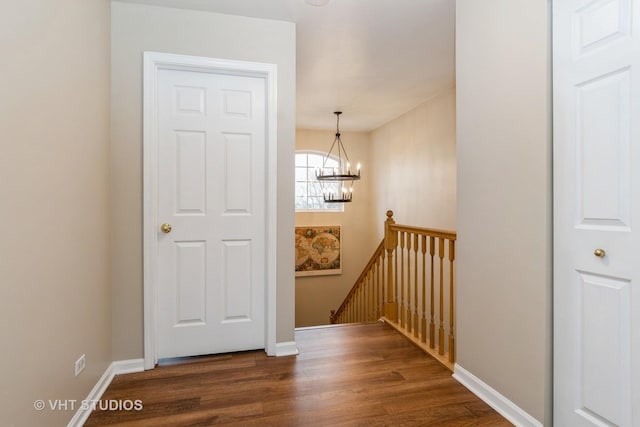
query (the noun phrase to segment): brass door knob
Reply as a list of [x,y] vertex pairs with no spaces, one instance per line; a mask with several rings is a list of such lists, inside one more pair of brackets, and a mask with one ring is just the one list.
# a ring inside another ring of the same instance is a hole
[[163,233],[170,233],[172,230],[172,226],[169,224],[167,223],[163,223],[160,228]]
[[596,257],[603,258],[606,254],[605,250],[598,248],[594,250],[594,254]]

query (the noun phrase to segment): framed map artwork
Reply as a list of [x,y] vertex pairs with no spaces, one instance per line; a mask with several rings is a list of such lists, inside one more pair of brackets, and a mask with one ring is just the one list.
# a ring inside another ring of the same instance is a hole
[[341,244],[341,226],[312,226],[308,227],[295,227],[295,270],[296,276],[326,275],[341,274],[341,259],[342,255]]

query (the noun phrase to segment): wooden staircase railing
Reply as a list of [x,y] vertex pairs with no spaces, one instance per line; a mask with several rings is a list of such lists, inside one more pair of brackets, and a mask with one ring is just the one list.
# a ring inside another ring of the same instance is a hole
[[339,323],[355,323],[376,321],[384,315],[384,268],[385,250],[384,240],[380,242],[373,255],[338,309],[331,311],[330,321],[332,324]]
[[385,236],[339,308],[331,312],[330,323],[352,323],[384,320],[450,369],[455,362],[455,308],[454,269],[456,232],[394,224],[393,211],[388,211],[385,223]]

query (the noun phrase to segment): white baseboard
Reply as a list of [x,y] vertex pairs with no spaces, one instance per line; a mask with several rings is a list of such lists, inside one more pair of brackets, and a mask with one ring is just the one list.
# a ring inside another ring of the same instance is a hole
[[285,356],[295,355],[299,354],[295,341],[276,343],[276,350],[275,355],[276,357]]
[[[140,372],[144,370],[144,359],[132,359],[130,360],[116,361],[111,363],[107,368],[96,384],[90,392],[85,400],[90,401],[99,400],[102,396],[116,375],[136,372]],[[82,427],[90,415],[92,410],[89,408],[83,408],[81,404],[78,410],[70,421],[67,427]]]
[[544,425],[483,381],[459,365],[455,363],[453,377],[455,379],[517,427],[542,427]]
[[114,375],[118,375],[131,373],[140,372],[144,371],[144,359],[140,358],[141,359],[133,359],[118,361],[116,361],[111,364],[113,371]]

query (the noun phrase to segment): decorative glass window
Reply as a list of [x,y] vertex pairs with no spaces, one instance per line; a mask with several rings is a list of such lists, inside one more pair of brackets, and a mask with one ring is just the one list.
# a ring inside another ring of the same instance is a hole
[[[323,167],[323,163],[326,155],[313,152],[305,151],[297,151],[295,157],[295,205],[296,211],[323,211],[344,212],[344,207],[343,203],[325,203],[323,196],[323,188],[320,182],[316,178],[316,170]],[[338,167],[338,161],[332,158],[328,158],[324,167],[329,168]],[[325,190],[330,190],[332,186],[337,195],[339,183],[324,183]]]

